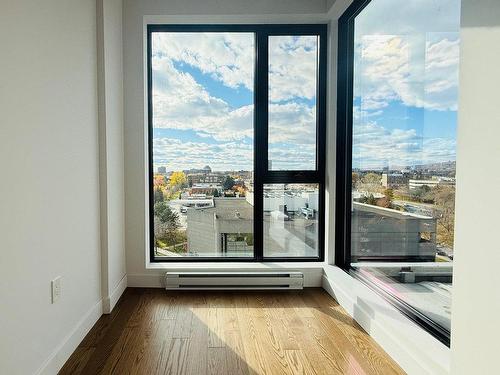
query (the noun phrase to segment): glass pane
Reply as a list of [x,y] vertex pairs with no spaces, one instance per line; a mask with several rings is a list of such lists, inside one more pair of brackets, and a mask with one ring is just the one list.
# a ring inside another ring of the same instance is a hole
[[351,253],[353,268],[357,275],[374,284],[392,297],[401,300],[445,329],[449,331],[453,257],[457,113],[460,0],[439,1],[420,0],[417,7],[406,7],[396,0],[374,0],[355,18],[354,87],[353,116]]
[[268,170],[316,170],[316,100],[318,53],[318,36],[269,36],[269,130]]
[[319,184],[264,184],[264,257],[318,257],[318,250]]
[[194,257],[253,256],[253,204],[247,198],[253,190],[253,133],[254,33],[223,33],[153,32],[152,38],[153,124],[154,211],[155,257]]

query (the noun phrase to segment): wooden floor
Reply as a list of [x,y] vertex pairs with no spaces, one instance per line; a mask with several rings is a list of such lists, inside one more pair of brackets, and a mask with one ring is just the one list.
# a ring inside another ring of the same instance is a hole
[[127,289],[112,314],[102,316],[61,370],[59,374],[192,374],[196,375],[211,374],[381,374],[385,375],[404,373],[398,366],[345,312],[332,298],[321,289],[308,289],[303,291],[223,292],[168,292],[162,289]]

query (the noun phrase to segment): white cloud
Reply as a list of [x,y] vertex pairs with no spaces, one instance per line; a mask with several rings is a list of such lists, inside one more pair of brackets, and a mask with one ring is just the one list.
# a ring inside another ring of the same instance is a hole
[[[184,169],[209,164],[216,169],[253,169],[253,152],[252,145],[241,143],[244,138],[253,138],[253,105],[246,105],[236,108],[214,95],[196,81],[193,76],[174,63],[188,64],[196,67],[227,86],[234,88],[244,86],[250,89],[253,84],[253,56],[246,56],[254,41],[242,36],[233,38],[233,34],[176,34],[162,33],[154,35],[152,67],[153,71],[153,127],[160,128],[191,130],[201,137],[212,138],[208,143],[179,141],[173,138],[159,138],[154,140],[154,155],[156,164],[165,165],[169,169]],[[293,169],[310,167],[315,159],[316,121],[315,106],[293,101],[298,97],[312,99],[315,95],[315,65],[309,62],[316,46],[316,37],[293,38],[289,37],[278,37],[279,43],[275,46],[276,57],[270,79],[276,89],[278,84],[283,90],[271,90],[277,95],[269,106],[270,148],[270,157],[277,166],[281,165]],[[294,58],[294,64],[285,64]],[[213,139],[220,143],[212,145]]]
[[317,46],[318,40],[316,36],[302,36],[298,37],[284,36],[271,36],[269,39],[269,84],[270,92],[269,97],[271,102],[275,102],[287,100],[297,97],[310,99],[314,99],[316,95],[317,56],[318,50]]
[[285,104],[271,104],[269,107],[269,142],[272,143],[284,142],[300,144],[314,144],[316,140],[316,107],[309,107],[306,105],[293,102],[289,102]]
[[152,45],[153,56],[165,57],[175,61],[181,61],[198,68],[204,73],[210,74],[216,79],[222,82],[229,87],[235,88],[242,85],[253,91],[254,57],[254,33],[175,33],[159,32],[153,34]]
[[361,97],[363,110],[379,110],[385,108],[392,100],[400,100],[404,105],[428,108],[432,110],[457,110],[459,37],[460,27],[460,0],[406,0],[403,6],[394,6],[394,0],[378,0],[370,3],[355,19],[355,39],[357,53],[355,57],[355,95]]
[[227,142],[220,144],[214,144],[199,142],[186,142],[173,138],[164,137],[153,139],[154,155],[154,164],[159,165],[166,166],[167,170],[182,170],[192,168],[201,168],[206,165],[210,165],[215,170],[253,170],[253,146],[239,142]]
[[272,162],[272,170],[310,170],[315,168],[316,148],[314,144],[309,144],[307,145],[292,145],[292,147],[283,147],[279,145],[270,145],[269,150],[269,158]]
[[437,41],[421,39],[422,35],[415,37],[396,35],[365,35],[358,42],[357,47],[359,52],[355,60],[355,95],[361,98],[361,110],[378,110],[387,107],[391,101],[399,100],[406,106],[422,107],[432,110],[457,110],[459,39],[449,39],[445,36],[437,37]]
[[240,139],[253,135],[253,105],[233,109],[224,101],[209,94],[204,87],[197,83],[191,75],[177,70],[169,58],[153,58],[153,95],[154,117],[153,121],[154,127],[193,130],[210,135],[217,139]]
[[[203,86],[197,83],[191,75],[175,68],[171,60],[165,57],[160,58],[155,57],[152,64],[154,81],[153,86],[154,126],[159,128],[190,129],[213,137],[218,140],[235,140],[253,136],[253,104],[233,109],[224,101],[209,94]],[[270,142],[290,142],[300,144],[315,142],[315,107],[293,102],[271,104],[269,110]]]
[[448,138],[427,138],[418,135],[415,129],[410,129],[406,130],[400,129],[389,130],[373,122],[358,123],[354,128],[353,141],[353,166],[363,168],[379,168],[421,164],[450,161],[455,159],[456,150],[456,143],[454,139]]

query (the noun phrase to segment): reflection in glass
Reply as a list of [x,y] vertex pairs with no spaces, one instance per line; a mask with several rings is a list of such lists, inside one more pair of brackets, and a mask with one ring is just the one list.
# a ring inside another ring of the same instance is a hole
[[318,36],[269,36],[269,151],[268,170],[316,170],[316,99],[318,56]]
[[381,291],[413,308],[444,329],[449,331],[453,256],[456,152],[456,120],[457,110],[460,0],[441,2],[421,0],[416,7],[404,6],[397,0],[373,0],[355,18],[354,57],[352,176],[351,265],[355,274]]
[[319,188],[318,184],[265,184],[264,189],[264,256],[269,257],[318,257],[318,218]]

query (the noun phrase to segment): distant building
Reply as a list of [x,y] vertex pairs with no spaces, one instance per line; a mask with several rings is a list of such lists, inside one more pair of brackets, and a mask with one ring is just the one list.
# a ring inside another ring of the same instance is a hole
[[210,195],[214,193],[214,191],[221,193],[223,189],[222,185],[217,183],[197,183],[192,185],[191,190],[191,194],[203,194]]
[[187,169],[189,170],[183,170],[183,171],[186,175],[191,174],[204,174],[211,173],[212,171],[211,167],[207,165],[201,169],[197,168]]
[[213,173],[207,172],[209,173],[203,173],[189,174],[187,175],[188,185],[192,186],[196,184],[222,184],[225,178],[226,177],[222,174],[218,173]]
[[427,186],[431,188],[438,186],[454,186],[455,184],[455,178],[437,177],[435,178],[429,179],[423,180],[425,179],[410,179],[408,182],[408,186],[410,190],[414,190],[418,188],[423,186]]
[[165,166],[159,166],[157,169],[158,174],[165,174],[167,173],[166,168]]
[[417,259],[434,261],[436,254],[436,219],[431,217],[355,202],[353,202],[351,228],[351,256],[356,259]]
[[408,183],[409,179],[408,174],[398,173],[383,173],[382,176],[381,183],[382,181],[382,186],[386,188],[395,188],[406,185]]

